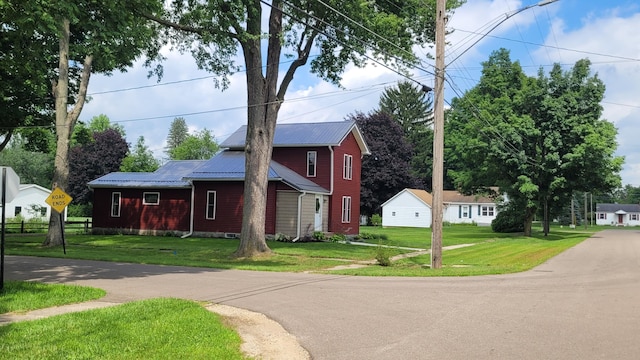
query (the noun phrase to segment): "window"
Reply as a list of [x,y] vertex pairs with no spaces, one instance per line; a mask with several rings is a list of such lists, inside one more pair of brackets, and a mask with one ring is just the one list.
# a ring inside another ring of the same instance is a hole
[[396,217],[394,216],[396,216],[396,212],[394,210],[392,213],[392,216]]
[[317,152],[315,151],[310,151],[308,152],[307,153],[307,176],[310,177],[314,177],[316,176],[317,156]]
[[121,193],[119,192],[115,192],[113,193],[112,194],[111,215],[113,217],[120,217],[121,199]]
[[597,213],[597,219],[602,220],[606,220],[606,213]]
[[419,218],[419,212],[415,212],[415,218]]
[[20,206],[16,206],[14,212],[14,216],[17,216],[21,214],[22,207]]
[[47,210],[47,208],[45,207],[41,207],[40,209],[40,213],[42,217],[46,216]]
[[343,196],[345,197],[342,197],[342,223],[350,223],[351,221],[351,197],[347,196]]
[[216,205],[216,191],[208,191],[207,194],[206,216],[206,219],[215,219]]
[[143,195],[143,205],[158,205],[159,203],[160,192],[144,192]]
[[634,213],[630,214],[630,220],[633,221],[638,221],[640,217],[640,215],[637,213]]
[[461,206],[461,216],[462,218],[466,218],[469,217],[469,207],[467,206]]
[[344,156],[343,173],[343,179],[350,180],[352,180],[352,167],[353,157],[354,156],[345,154]]
[[482,216],[494,216],[494,207],[492,206],[482,206],[482,208],[481,212]]

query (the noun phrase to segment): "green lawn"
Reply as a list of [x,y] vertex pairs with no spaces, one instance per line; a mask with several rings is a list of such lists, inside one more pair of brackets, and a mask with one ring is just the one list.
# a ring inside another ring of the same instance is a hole
[[152,299],[101,309],[66,314],[33,321],[15,323],[1,326],[0,359],[192,359],[246,359],[240,351],[241,339],[237,333],[223,325],[219,316],[207,310],[195,302],[175,299]]
[[[88,259],[125,262],[233,269],[290,272],[321,272],[333,267],[374,259],[377,247],[327,242],[301,243],[267,242],[274,254],[254,259],[232,259],[231,255],[238,246],[238,239],[187,238],[122,235],[67,235],[67,255],[62,254],[62,248],[45,248],[41,246],[43,236],[8,236],[6,248],[7,254]],[[443,246],[463,244],[476,244],[471,247],[443,252],[443,270],[425,271],[425,265],[429,264],[430,256],[426,255],[395,262],[390,267],[372,266],[365,269],[340,271],[339,273],[355,275],[439,276],[456,276],[507,273],[528,270],[592,235],[593,230],[585,231],[580,229],[554,228],[547,238],[537,229],[531,239],[515,234],[496,234],[488,227],[480,227],[469,225],[444,226],[443,233]],[[356,240],[375,244],[425,249],[430,249],[430,230],[421,228],[398,228],[360,227],[364,238]],[[410,252],[410,250],[390,249],[389,256]]]
[[107,293],[103,290],[89,287],[70,285],[50,284],[46,284],[34,282],[12,281],[5,281],[3,289],[0,292],[0,314],[11,312],[22,312],[49,307],[81,302],[97,299],[102,297]]

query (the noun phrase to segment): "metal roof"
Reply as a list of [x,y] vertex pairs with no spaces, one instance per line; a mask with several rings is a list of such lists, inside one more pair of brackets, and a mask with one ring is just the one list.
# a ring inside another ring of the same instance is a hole
[[624,204],[604,203],[596,204],[596,211],[598,212],[615,213],[621,211],[628,213],[640,213],[640,204]]
[[[360,131],[356,125],[355,121],[349,120],[350,121],[306,123],[299,123],[277,124],[275,131],[273,145],[275,147],[286,147],[335,146],[340,145],[349,133],[353,131],[360,146],[361,150],[364,154],[369,154],[369,150]],[[235,132],[219,145],[219,147],[233,149],[244,149],[246,141],[247,125],[244,125]]]
[[207,161],[204,160],[176,160],[168,162],[154,172],[116,172],[105,175],[88,183],[89,188],[119,187],[122,188],[190,188],[190,183],[183,179],[185,175],[189,174],[195,169]]
[[[185,177],[185,180],[208,181],[227,181],[231,180],[244,181],[245,177],[245,153],[242,151],[223,151],[204,163],[195,170]],[[329,191],[275,161],[271,161],[268,173],[268,181],[281,181],[298,190],[316,193],[329,193]]]

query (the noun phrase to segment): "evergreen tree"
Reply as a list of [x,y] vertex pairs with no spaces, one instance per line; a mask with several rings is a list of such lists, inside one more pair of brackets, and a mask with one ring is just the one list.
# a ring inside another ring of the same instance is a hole
[[188,131],[188,127],[185,119],[181,117],[175,118],[171,124],[167,138],[167,143],[165,151],[171,159],[171,153],[186,140],[189,135]]

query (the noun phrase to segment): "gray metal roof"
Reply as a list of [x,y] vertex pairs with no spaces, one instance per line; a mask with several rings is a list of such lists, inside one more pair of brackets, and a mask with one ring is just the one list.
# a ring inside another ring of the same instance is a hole
[[640,213],[640,204],[622,204],[604,203],[596,204],[596,211],[598,212],[615,213],[621,210],[622,211],[628,213]]
[[[273,147],[322,146],[338,146],[350,132],[355,131],[356,138],[364,154],[369,154],[368,148],[355,122],[351,121],[327,122],[277,124],[274,136]],[[247,127],[245,124],[219,145],[223,148],[236,149],[243,149],[246,142],[246,137]]]
[[206,162],[205,160],[177,160],[168,162],[154,172],[116,172],[105,175],[88,183],[89,188],[119,187],[122,188],[190,188],[190,183],[183,179],[185,175],[190,174],[195,169]]
[[[245,175],[245,153],[242,151],[223,151],[204,163],[190,174],[185,177],[185,180],[208,181],[225,181],[233,180],[244,181]],[[329,193],[329,191],[275,161],[271,161],[268,173],[268,180],[273,181],[282,181],[297,190],[315,193]]]

